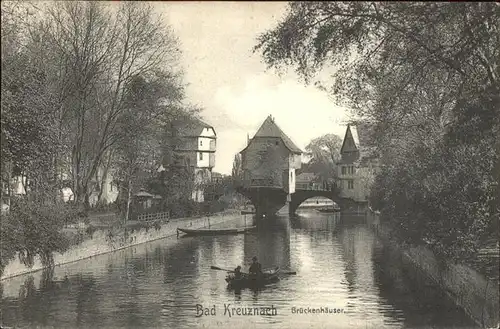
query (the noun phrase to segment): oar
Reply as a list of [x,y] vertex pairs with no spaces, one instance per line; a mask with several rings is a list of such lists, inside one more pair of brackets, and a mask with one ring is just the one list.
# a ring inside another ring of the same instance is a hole
[[234,272],[234,270],[230,270],[221,268],[216,266],[211,266],[211,269],[218,270],[220,270],[228,272]]
[[[229,273],[233,273],[236,271],[232,270],[226,269],[215,266],[211,266],[211,269],[225,271]],[[243,272],[239,272],[243,275],[247,275],[247,273]]]
[[[232,270],[226,269],[215,266],[211,266],[211,269],[225,271],[229,273],[233,273],[236,271]],[[240,272],[242,276],[248,276],[249,274],[244,272]]]

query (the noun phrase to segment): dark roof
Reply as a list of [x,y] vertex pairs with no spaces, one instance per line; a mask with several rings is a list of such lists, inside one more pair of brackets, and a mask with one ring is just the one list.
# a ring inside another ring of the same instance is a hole
[[345,151],[350,152],[355,151],[359,151],[360,149],[360,145],[357,128],[356,127],[349,124],[347,126],[345,135],[342,144],[340,152],[342,153]]
[[[260,137],[271,137],[280,138],[283,142],[286,147],[293,153],[299,154],[303,153],[301,149],[295,145],[295,144],[279,127],[275,122],[271,115],[266,118],[266,119],[260,127],[252,139]],[[244,151],[247,148],[245,147]]]
[[[186,137],[193,137],[200,136],[203,131],[203,129],[208,128],[212,128],[213,130],[213,126],[210,125],[198,118],[190,118],[190,119],[180,122],[176,125],[179,131],[179,136]],[[215,131],[214,129],[214,133],[215,135]]]

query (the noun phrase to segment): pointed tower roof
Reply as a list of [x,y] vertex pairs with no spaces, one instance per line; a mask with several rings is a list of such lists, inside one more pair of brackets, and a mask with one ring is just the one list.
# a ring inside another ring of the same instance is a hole
[[269,115],[258,130],[254,136],[254,138],[259,137],[271,137],[280,138],[283,142],[286,147],[293,153],[299,154],[303,153],[301,149],[283,132],[275,122],[273,116]]
[[342,153],[345,152],[349,152],[358,151],[360,150],[360,146],[358,132],[356,126],[351,126],[353,125],[348,124],[340,152]]

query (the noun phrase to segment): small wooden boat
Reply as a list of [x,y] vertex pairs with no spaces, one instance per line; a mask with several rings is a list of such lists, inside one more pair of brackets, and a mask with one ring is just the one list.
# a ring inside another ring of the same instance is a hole
[[228,287],[233,289],[256,288],[262,287],[269,284],[277,282],[281,279],[279,279],[280,267],[275,268],[262,271],[262,275],[257,277],[252,277],[246,273],[241,273],[241,276],[239,278],[235,278],[234,274],[229,274],[225,279],[228,284]]
[[252,230],[256,228],[255,226],[251,226],[253,227],[233,228],[211,229],[193,229],[181,228],[177,228],[177,230],[188,235],[228,235],[245,233]]

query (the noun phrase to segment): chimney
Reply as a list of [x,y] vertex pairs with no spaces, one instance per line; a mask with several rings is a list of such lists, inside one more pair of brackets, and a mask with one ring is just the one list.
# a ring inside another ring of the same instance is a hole
[[247,145],[249,145],[250,140],[249,135],[247,132]]

